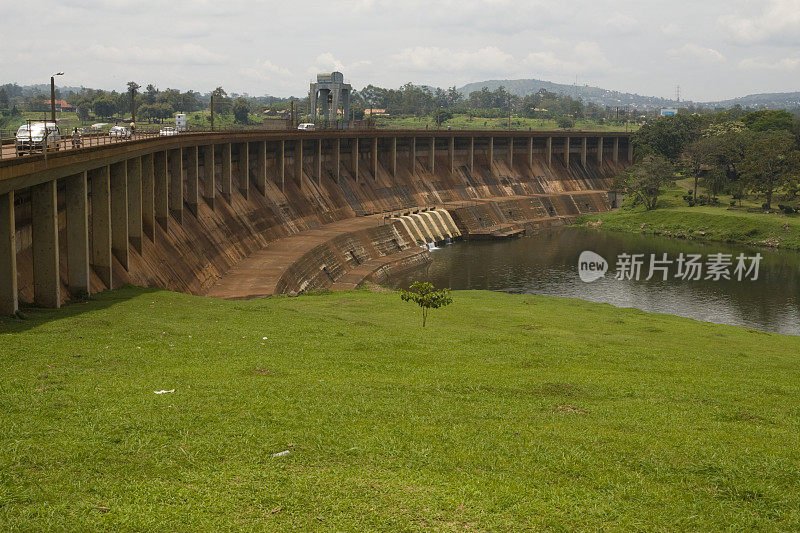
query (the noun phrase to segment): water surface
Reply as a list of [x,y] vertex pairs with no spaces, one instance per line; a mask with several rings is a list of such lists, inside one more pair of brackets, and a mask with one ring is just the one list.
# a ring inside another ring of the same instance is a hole
[[[704,321],[750,327],[779,333],[800,335],[800,252],[774,250],[716,243],[705,243],[652,236],[602,232],[579,228],[559,228],[508,241],[494,242],[460,242],[433,250],[433,264],[394,277],[389,283],[395,288],[406,287],[415,280],[431,281],[438,287],[457,289],[485,289],[514,293],[569,297],[682,316]],[[757,280],[676,280],[677,265],[670,265],[669,278],[665,282],[659,275],[646,282],[650,254],[674,260],[681,254],[702,254],[704,262],[711,253],[731,254],[734,259],[742,252],[749,258],[760,252],[762,257]],[[609,271],[602,279],[589,283],[581,282],[578,272],[578,257],[583,250],[595,251],[609,262]],[[646,255],[640,280],[619,280],[615,278],[617,256],[621,253]]]

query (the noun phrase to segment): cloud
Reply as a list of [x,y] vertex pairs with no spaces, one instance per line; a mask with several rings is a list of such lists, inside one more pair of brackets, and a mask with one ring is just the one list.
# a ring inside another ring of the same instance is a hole
[[668,23],[660,27],[661,32],[665,35],[670,36],[675,36],[679,35],[682,31],[682,27],[678,24],[674,23]]
[[345,63],[334,56],[330,51],[317,56],[314,61],[313,66],[306,69],[306,73],[313,76],[321,72],[337,71],[345,73],[346,76],[357,72],[364,67],[371,65],[371,61],[363,60],[356,61],[349,63]]
[[225,63],[226,59],[223,55],[208,50],[199,44],[188,43],[171,46],[166,46],[162,48],[150,47],[128,46],[121,48],[98,44],[94,44],[88,47],[88,54],[93,57],[104,61],[119,62],[127,64],[186,65],[217,65]]
[[496,73],[507,72],[514,62],[513,57],[493,45],[475,50],[453,50],[446,48],[417,46],[404,49],[390,57],[392,61],[405,68],[419,72],[457,72],[468,71],[478,73]]
[[739,62],[738,66],[742,68],[749,69],[771,70],[780,71],[789,71],[797,69],[800,65],[800,53],[798,53],[793,55],[777,59],[767,59],[762,57],[750,58],[746,58]]
[[606,71],[611,68],[611,64],[596,42],[582,41],[564,49],[560,54],[552,51],[531,52],[522,60],[525,66],[544,72],[565,75],[580,74],[584,75]]
[[692,43],[688,43],[681,47],[667,50],[667,55],[677,58],[686,58],[699,60],[704,62],[715,63],[725,62],[726,58],[722,53],[717,50],[712,48],[708,48]]
[[616,12],[604,20],[604,24],[607,29],[620,33],[628,33],[638,28],[640,22],[635,18],[626,14]]
[[293,74],[289,69],[276,65],[268,60],[263,60],[254,66],[242,67],[238,72],[246,78],[269,84],[274,87],[278,87],[282,89],[290,89],[293,85]]
[[516,0],[406,0],[399,2],[392,0],[349,0],[344,3],[347,9],[371,22],[375,17],[386,18],[388,13],[393,24],[421,28],[435,28],[438,32],[458,33],[469,29],[502,35],[511,35],[530,30],[535,27],[552,27],[572,20],[580,10],[579,6],[568,3],[555,4],[544,0],[527,0],[523,2]]
[[800,42],[800,0],[766,0],[764,10],[754,16],[748,16],[741,13],[730,14],[719,17],[718,24],[736,42],[743,44],[763,43],[777,45],[786,45],[797,46]]

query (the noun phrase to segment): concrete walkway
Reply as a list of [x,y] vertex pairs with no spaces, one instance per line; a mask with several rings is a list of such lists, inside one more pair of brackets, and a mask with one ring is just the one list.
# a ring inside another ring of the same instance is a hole
[[206,296],[228,299],[245,299],[262,297],[275,294],[277,284],[287,269],[315,247],[341,235],[378,226],[382,221],[380,217],[371,216],[347,219],[285,237],[272,242],[267,247],[252,254],[231,269],[208,290]]

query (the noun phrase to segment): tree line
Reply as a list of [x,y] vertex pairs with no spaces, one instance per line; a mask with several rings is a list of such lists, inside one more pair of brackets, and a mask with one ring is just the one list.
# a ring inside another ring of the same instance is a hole
[[454,86],[446,89],[423,86],[408,83],[397,89],[391,89],[368,85],[355,95],[356,105],[365,108],[376,108],[385,109],[390,115],[419,117],[424,116],[434,116],[444,121],[456,114],[493,118],[498,118],[510,115],[532,118],[557,119],[560,127],[573,127],[575,121],[583,119],[598,120],[630,120],[629,111],[601,107],[591,103],[585,103],[580,99],[542,89],[538,92],[521,97],[511,93],[503,86],[491,91],[486,87],[463,96]]
[[[376,108],[385,109],[389,115],[405,117],[433,117],[442,122],[457,114],[498,119],[509,115],[558,120],[560,127],[571,128],[576,120],[631,120],[633,111],[604,108],[568,96],[543,90],[523,97],[512,94],[502,86],[494,90],[484,88],[464,96],[454,86],[444,89],[406,83],[397,89],[383,88],[371,84],[352,94],[352,106],[355,119],[363,118],[365,109]],[[163,120],[179,112],[189,113],[208,109],[212,93],[215,101],[215,112],[222,115],[234,114],[237,122],[246,123],[248,113],[286,110],[293,102],[300,116],[309,113],[309,100],[307,96],[300,98],[256,97],[227,93],[221,86],[207,94],[189,90],[184,92],[170,88],[160,90],[151,83],[142,89],[138,83],[130,81],[125,90],[113,91],[85,88],[64,93],[57,89],[56,98],[65,100],[76,109],[80,120],[87,120],[92,116],[102,118],[130,114],[131,90],[135,91],[136,116],[141,120]],[[0,86],[0,110],[18,106],[29,111],[49,111],[49,91],[43,86],[33,90],[13,84]]]
[[[693,189],[684,198],[688,205],[716,204],[720,193],[730,194],[736,203],[750,194],[763,201],[762,209],[772,210],[777,199],[779,209],[789,213],[795,212],[800,201],[800,120],[785,110],[763,110],[748,112],[734,110],[703,114],[681,113],[647,122],[632,136],[638,163],[619,177],[617,186],[631,192],[649,209],[654,208],[663,187],[672,182],[677,174],[692,179]],[[698,193],[700,186],[708,192],[704,195]]]
[[[65,101],[76,109],[79,120],[88,120],[93,117],[98,118],[108,118],[118,115],[123,116],[131,114],[131,103],[134,101],[136,120],[161,121],[173,117],[175,113],[189,113],[208,109],[212,93],[215,101],[215,112],[221,115],[233,114],[237,122],[248,123],[248,113],[259,111],[277,102],[290,100],[267,96],[255,97],[233,93],[229,95],[222,87],[205,94],[191,90],[185,91],[169,88],[161,90],[151,83],[143,88],[136,82],[130,81],[124,91],[84,88],[72,91],[63,91],[56,89],[56,99]],[[37,86],[33,87],[21,87],[16,84],[0,85],[0,110],[15,114],[21,110],[46,112],[50,110],[50,97],[49,88]],[[131,97],[132,91],[134,95],[133,101]]]

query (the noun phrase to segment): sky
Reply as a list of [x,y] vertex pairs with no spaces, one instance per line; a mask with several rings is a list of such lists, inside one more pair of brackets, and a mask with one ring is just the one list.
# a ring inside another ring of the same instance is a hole
[[56,84],[123,90],[129,80],[158,87],[207,92],[221,85],[229,92],[281,96],[304,96],[315,73],[339,69],[357,90],[370,83],[384,87],[398,87],[407,82],[445,87],[490,79],[533,78],[673,98],[679,84],[682,100],[711,101],[764,92],[800,91],[800,0],[705,0],[701,1],[601,0],[524,1],[502,0],[341,0],[337,1],[175,0],[40,0],[28,3],[0,0],[0,83],[46,83],[53,72],[64,71]]

